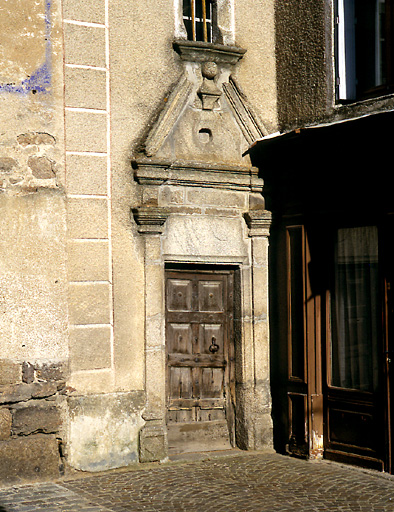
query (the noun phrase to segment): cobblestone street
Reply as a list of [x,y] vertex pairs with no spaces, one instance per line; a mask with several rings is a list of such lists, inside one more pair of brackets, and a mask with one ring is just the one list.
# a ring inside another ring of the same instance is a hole
[[291,511],[394,511],[394,477],[328,462],[309,462],[270,453],[233,452],[219,455],[205,454],[186,461],[179,460],[159,465],[140,466],[126,470],[116,470],[94,475],[80,475],[57,482],[14,486],[0,490],[0,512],[127,512],[168,512],[173,511],[202,512]]

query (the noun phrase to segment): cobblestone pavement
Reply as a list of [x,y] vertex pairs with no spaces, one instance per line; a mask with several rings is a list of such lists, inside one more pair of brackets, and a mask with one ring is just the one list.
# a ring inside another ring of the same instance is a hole
[[139,466],[126,470],[116,470],[94,475],[90,474],[51,483],[23,485],[0,489],[0,512],[151,512],[177,511],[200,512],[298,511],[394,511],[394,477],[324,461],[317,462],[300,460],[270,453],[231,452],[220,456],[211,454],[201,455],[194,460],[170,462],[162,465]]

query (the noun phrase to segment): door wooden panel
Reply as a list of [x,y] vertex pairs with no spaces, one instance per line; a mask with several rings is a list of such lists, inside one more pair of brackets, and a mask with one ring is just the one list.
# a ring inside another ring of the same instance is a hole
[[383,275],[382,260],[382,234],[376,225],[336,229],[332,249],[332,282],[327,298],[327,334],[326,338],[327,352],[326,360],[325,413],[326,424],[325,455],[329,459],[352,462],[378,469],[383,469],[385,462],[385,415],[383,371],[384,331],[382,322],[383,318],[383,303],[381,279]]
[[209,450],[230,448],[234,435],[233,415],[234,395],[231,391],[234,379],[232,330],[233,314],[233,276],[231,271],[212,272],[192,271],[167,271],[166,284],[166,334],[167,356],[167,417],[169,448],[170,453],[189,451]]
[[308,237],[303,224],[286,226],[286,278],[287,318],[286,340],[287,356],[287,384],[286,388],[288,411],[287,451],[297,456],[318,457],[322,454],[323,416],[322,411],[321,365],[320,356],[320,297],[312,294],[311,285],[308,271],[311,260]]
[[167,311],[191,311],[192,291],[192,281],[188,279],[183,280],[177,279],[167,279]]
[[191,324],[168,324],[168,353],[188,354],[192,354],[192,328]]

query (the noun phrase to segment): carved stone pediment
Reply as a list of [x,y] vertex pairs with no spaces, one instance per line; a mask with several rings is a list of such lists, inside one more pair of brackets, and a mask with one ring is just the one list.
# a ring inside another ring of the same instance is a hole
[[253,169],[246,151],[254,141],[263,137],[267,132],[248,102],[245,95],[231,73],[231,69],[242,57],[246,50],[240,48],[182,40],[173,43],[185,64],[185,71],[166,100],[165,105],[147,136],[134,160],[135,177],[139,183],[147,185],[157,185],[166,182],[179,185],[198,186],[205,186],[243,190],[262,190],[262,181],[257,178],[257,170]]

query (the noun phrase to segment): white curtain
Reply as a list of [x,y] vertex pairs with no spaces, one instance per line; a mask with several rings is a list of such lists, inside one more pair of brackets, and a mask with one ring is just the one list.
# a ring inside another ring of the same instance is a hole
[[338,229],[335,256],[335,288],[332,295],[331,310],[331,327],[332,331],[331,350],[331,385],[343,388],[367,391],[372,391],[376,389],[378,384],[378,343],[380,338],[379,319],[378,247],[378,231],[376,226]]

